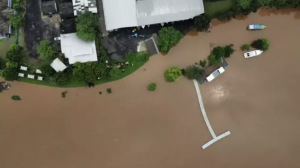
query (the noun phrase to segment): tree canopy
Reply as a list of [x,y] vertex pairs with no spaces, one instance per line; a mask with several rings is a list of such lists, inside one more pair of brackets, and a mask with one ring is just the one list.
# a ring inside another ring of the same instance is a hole
[[187,67],[185,70],[185,76],[189,79],[196,79],[198,80],[202,78],[205,74],[205,70],[196,66],[192,66],[194,65]]
[[269,44],[268,39],[264,38],[262,39],[255,40],[252,44],[252,48],[253,47],[257,49],[259,49],[265,51],[269,49]]
[[115,78],[119,76],[122,72],[120,69],[121,68],[115,67],[114,67],[110,70],[109,74],[111,78]]
[[6,81],[7,80],[10,81],[17,80],[18,76],[18,69],[16,68],[7,68],[2,71],[2,75]]
[[203,14],[196,16],[194,19],[194,25],[197,31],[206,31],[208,30],[210,26],[211,18],[205,14]]
[[182,72],[180,68],[178,67],[170,67],[165,73],[166,80],[169,82],[173,82],[179,80],[179,79],[182,75]]
[[237,0],[237,4],[243,9],[247,9],[250,8],[251,4],[251,1],[253,0]]
[[76,20],[76,24],[77,36],[81,39],[85,41],[91,41],[95,40],[96,36],[96,28],[98,21],[97,21],[95,16],[90,12],[84,12],[84,13],[77,17]]
[[164,53],[168,53],[170,49],[173,45],[177,44],[183,36],[183,34],[179,31],[177,30],[173,27],[164,27],[159,31],[158,36],[158,46],[159,50],[163,52]]
[[221,58],[216,57],[216,55],[212,54],[209,56],[209,65],[219,65],[221,62]]
[[48,40],[42,40],[37,48],[38,55],[39,53],[43,58],[48,59],[52,59],[54,58],[56,53],[54,49]]
[[22,59],[23,55],[22,48],[17,45],[18,44],[14,44],[12,45],[11,45],[9,50],[4,53],[4,58],[8,60],[10,62],[18,62]]
[[58,85],[63,85],[67,83],[68,79],[68,77],[66,73],[62,72],[59,72],[55,74],[54,78],[54,82]]
[[9,19],[9,24],[15,28],[18,28],[23,25],[23,18],[21,14],[16,14],[12,15]]
[[49,77],[50,76],[54,75],[54,73],[55,73],[53,69],[50,65],[46,64],[42,66],[41,67],[42,74],[44,74],[44,75]]

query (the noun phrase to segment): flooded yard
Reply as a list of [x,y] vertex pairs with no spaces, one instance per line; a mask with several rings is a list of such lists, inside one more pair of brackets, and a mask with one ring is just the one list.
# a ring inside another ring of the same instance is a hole
[[[103,84],[91,89],[82,88],[70,89],[61,89],[16,82],[11,82],[13,88],[0,94],[0,132],[1,136],[0,151],[0,168],[34,168],[38,167],[47,168],[142,168],[197,168],[201,167],[214,168],[226,167],[239,168],[267,168],[297,167],[300,153],[300,136],[297,132],[300,126],[299,81],[300,72],[297,65],[300,60],[298,52],[299,46],[298,42],[300,23],[296,16],[296,11],[288,14],[271,14],[263,16],[252,14],[243,20],[234,20],[224,24],[214,24],[211,33],[194,33],[185,37],[166,55],[153,56],[148,63],[131,75],[123,79],[110,83]],[[182,78],[177,82],[171,83],[166,82],[163,75],[169,66],[177,66],[184,68],[208,57],[211,44],[223,46],[233,44],[236,51],[228,60],[229,66],[224,73],[211,82],[207,82],[200,86],[206,112],[214,130],[218,135],[228,130],[232,134],[203,150],[202,145],[211,140],[211,136],[203,120],[194,86],[192,81]],[[243,44],[250,43],[257,38],[268,38],[270,42],[270,49],[257,57],[245,59],[240,48]],[[246,25],[260,23],[269,27],[262,31],[246,31]],[[153,92],[147,91],[147,86],[153,82],[157,83],[157,89]],[[22,101],[16,102],[11,100],[11,95],[21,95]],[[60,93],[66,90],[68,91],[66,98],[61,98]],[[107,88],[113,89],[111,94],[106,93]],[[100,90],[103,94],[99,95]]]

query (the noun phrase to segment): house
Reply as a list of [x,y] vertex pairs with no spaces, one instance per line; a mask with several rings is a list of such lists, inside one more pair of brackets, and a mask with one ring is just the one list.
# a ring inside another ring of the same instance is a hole
[[203,0],[102,0],[103,4],[104,16],[105,20],[106,30],[110,31],[115,29],[129,27],[136,27],[140,26],[144,27],[147,25],[158,24],[162,24],[170,22],[192,19],[194,17],[203,13],[204,13],[204,9]]
[[97,59],[97,55],[95,41],[87,42],[78,38],[76,34],[77,33],[70,33],[68,34],[61,34],[61,50],[63,54],[64,52],[65,57],[68,58],[69,62],[69,64],[73,64],[77,62],[85,63],[86,62],[93,62],[99,60]]
[[42,1],[41,4],[41,10],[44,16],[45,15],[49,15],[57,13],[57,8],[55,0],[51,0],[47,1]]
[[73,4],[73,11],[75,16],[79,16],[82,12],[87,11],[94,13],[98,13],[97,5],[96,4],[96,0],[72,0]]
[[10,8],[11,6],[11,0],[4,0],[0,2],[0,39],[1,39],[5,38],[10,37],[11,31],[11,26],[10,26],[8,21],[10,16],[14,14],[14,10]]

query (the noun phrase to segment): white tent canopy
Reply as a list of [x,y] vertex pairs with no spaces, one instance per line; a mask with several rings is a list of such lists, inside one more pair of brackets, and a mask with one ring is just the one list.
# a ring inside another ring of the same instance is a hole
[[66,69],[67,67],[62,61],[57,58],[51,63],[50,67],[51,66],[56,72],[60,72]]
[[105,19],[106,29],[110,30],[127,27],[132,27],[163,23],[190,19],[200,14],[204,13],[203,0],[103,0],[103,4]]

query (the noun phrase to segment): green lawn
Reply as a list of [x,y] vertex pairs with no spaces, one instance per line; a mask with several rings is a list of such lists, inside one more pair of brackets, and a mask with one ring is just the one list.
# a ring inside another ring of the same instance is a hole
[[[19,78],[18,81],[34,84],[43,85],[54,87],[67,88],[73,88],[87,86],[87,84],[82,82],[78,82],[73,76],[74,75],[70,74],[68,75],[69,79],[68,83],[62,86],[59,86],[52,82],[50,78],[45,78],[44,81],[40,81],[26,78]],[[97,85],[110,82],[121,79],[129,75],[138,69],[146,63],[148,61],[143,61],[145,62],[140,62],[133,65],[135,66],[128,66],[128,67],[125,72],[124,72],[119,76],[115,78],[113,78],[101,79],[95,82],[95,85]]]
[[231,8],[234,4],[235,0],[224,0],[226,1],[210,2],[204,2],[205,13],[212,18],[213,18],[217,17],[219,13],[221,13],[225,12]]

